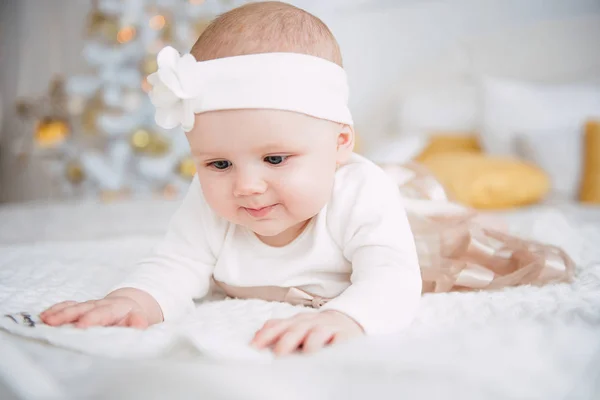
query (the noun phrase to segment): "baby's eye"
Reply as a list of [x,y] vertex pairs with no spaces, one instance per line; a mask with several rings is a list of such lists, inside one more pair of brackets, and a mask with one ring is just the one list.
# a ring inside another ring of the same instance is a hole
[[231,166],[231,162],[226,160],[219,160],[209,163],[208,165],[213,167],[219,170],[224,170],[230,167]]
[[264,161],[270,164],[275,165],[281,164],[283,162],[288,158],[288,156],[278,155],[273,155],[271,156],[266,156],[264,159]]

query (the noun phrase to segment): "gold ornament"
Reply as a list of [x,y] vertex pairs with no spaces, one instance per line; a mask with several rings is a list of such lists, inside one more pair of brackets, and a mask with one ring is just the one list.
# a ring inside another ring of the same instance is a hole
[[89,135],[96,135],[98,132],[97,124],[97,120],[100,114],[104,109],[104,104],[101,93],[99,91],[94,97],[87,102],[83,108],[83,111],[81,115],[81,121],[84,132]]
[[77,161],[71,161],[67,163],[65,171],[65,175],[67,179],[71,184],[75,185],[79,184],[85,180],[85,173],[82,165]]
[[114,43],[118,42],[119,26],[118,22],[116,19],[112,19],[108,21],[107,21],[104,26],[102,30],[102,36],[108,41],[112,43]]
[[134,39],[136,35],[136,31],[135,27],[131,26],[124,26],[118,31],[117,36],[117,41],[122,44],[126,43]]
[[68,101],[64,86],[64,81],[61,76],[54,76],[50,82],[47,94],[43,95],[38,98],[29,100],[19,99],[15,104],[17,115],[23,120],[30,120],[35,119],[40,120],[44,118],[50,118],[54,119],[67,120],[69,115],[68,110]]
[[148,75],[157,71],[158,68],[156,56],[154,55],[148,55],[144,60],[142,64],[142,67],[143,75]]
[[98,9],[97,1],[93,1],[93,9],[88,16],[87,31],[88,36],[100,35],[108,41],[112,43],[116,42],[119,30],[118,17],[104,13]]
[[28,160],[34,148],[46,150],[50,149],[54,149],[67,140],[71,133],[71,125],[70,118],[67,107],[67,98],[64,88],[64,81],[60,76],[56,76],[51,81],[47,93],[37,98],[29,99],[20,99],[15,103],[16,112],[23,124],[23,131],[27,131],[27,136],[26,140],[22,140],[15,148],[15,152],[20,162]]
[[180,177],[185,178],[191,180],[197,172],[196,165],[191,157],[186,157],[181,160],[177,166],[177,173]]
[[170,148],[170,142],[165,138],[156,134],[151,137],[150,145],[147,151],[147,155],[148,154],[155,157],[162,156],[169,152]]
[[150,133],[146,130],[142,129],[138,129],[132,134],[131,139],[131,145],[136,152],[142,152],[146,150],[149,145],[150,141]]
[[38,122],[36,127],[34,140],[37,145],[43,148],[52,148],[56,147],[65,141],[69,134],[70,130],[68,123],[63,120],[53,119],[49,117]]
[[92,35],[101,30],[105,22],[109,19],[108,15],[98,10],[94,10],[90,12],[88,18],[88,22],[87,29],[88,35]]
[[151,132],[142,128],[138,128],[131,136],[130,143],[134,151],[141,154],[156,157],[166,154],[170,149],[170,142],[165,138],[155,132]]

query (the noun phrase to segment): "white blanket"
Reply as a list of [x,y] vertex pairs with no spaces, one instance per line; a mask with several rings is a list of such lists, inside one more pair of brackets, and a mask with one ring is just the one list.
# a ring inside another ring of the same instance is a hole
[[[507,214],[513,233],[563,246],[579,264],[575,283],[561,285],[512,288],[497,292],[438,294],[424,296],[418,319],[408,331],[392,337],[363,339],[311,356],[274,360],[269,352],[256,352],[247,345],[253,333],[266,319],[291,315],[300,310],[286,304],[235,300],[204,302],[183,322],[155,326],[144,331],[121,328],[94,328],[82,331],[69,327],[53,328],[38,324],[34,327],[18,324],[8,317],[0,318],[0,327],[12,335],[4,336],[12,345],[21,343],[17,337],[26,337],[84,354],[128,361],[127,380],[114,367],[100,368],[96,362],[94,374],[116,384],[103,387],[103,397],[118,398],[128,392],[136,378],[152,383],[136,387],[134,398],[160,398],[177,390],[197,393],[200,383],[226,398],[232,388],[224,382],[236,382],[261,398],[290,394],[288,385],[274,385],[272,376],[281,376],[282,382],[297,385],[295,394],[330,395],[321,398],[348,398],[349,394],[371,396],[378,390],[382,397],[416,396],[420,398],[435,398],[442,392],[446,398],[511,398],[554,399],[598,394],[593,374],[600,370],[600,244],[600,211],[567,208],[561,212],[542,207],[525,212]],[[90,230],[81,234],[82,240],[78,240],[76,231],[68,241],[66,234],[57,241],[37,241],[29,229],[21,236],[2,224],[0,237],[10,237],[0,248],[0,314],[10,314],[20,323],[19,312],[28,312],[34,321],[38,312],[56,302],[69,299],[80,300],[99,297],[141,256],[159,239],[155,230],[169,214],[164,211],[155,226],[147,222],[148,235],[135,235],[123,228],[119,237],[111,237],[110,231]],[[30,369],[20,375],[8,366],[18,355],[1,352],[0,373],[17,392],[34,372]],[[180,364],[183,359],[199,362],[234,362],[234,367],[207,371],[197,365],[191,371]],[[49,365],[57,359],[39,347],[33,355],[41,365]],[[135,363],[150,359],[162,360],[151,367]],[[70,392],[60,383],[65,381],[64,371],[54,389]],[[265,381],[272,385],[268,396],[264,391]],[[138,209],[136,218],[151,218]],[[26,226],[27,212],[19,217]],[[58,232],[62,229],[57,226],[45,230]],[[76,392],[93,391],[89,386]],[[54,372],[46,370],[45,374],[51,378]],[[300,384],[304,378],[312,384]],[[68,216],[67,208],[59,211]]]

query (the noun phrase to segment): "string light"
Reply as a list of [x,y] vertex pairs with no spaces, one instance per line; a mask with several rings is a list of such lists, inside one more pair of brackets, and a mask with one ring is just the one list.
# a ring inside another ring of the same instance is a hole
[[155,30],[160,30],[165,26],[166,22],[166,20],[164,16],[160,15],[155,15],[150,19],[149,24],[150,27]]
[[[157,71],[157,53],[167,45],[182,48],[188,47],[218,13],[230,8],[234,0],[217,0],[213,2],[202,0],[90,0],[94,5],[89,18],[86,38],[94,55],[88,60],[98,73],[68,81],[70,89],[63,102],[51,101],[57,107],[38,107],[35,101],[27,118],[22,117],[30,130],[26,143],[16,148],[21,154],[47,158],[54,164],[60,163],[60,168],[51,170],[68,195],[85,195],[98,193],[104,201],[121,200],[134,193],[145,196],[148,189],[162,198],[179,197],[196,172],[195,164],[186,148],[184,132],[168,133],[155,130],[154,108],[148,98],[153,88],[147,80],[148,75]],[[99,162],[88,162],[87,156],[92,157],[92,152]],[[120,133],[124,126],[131,127],[125,135]],[[100,89],[92,93],[87,92],[92,85]],[[182,5],[187,5],[186,12],[177,12]],[[65,110],[57,113],[49,109],[59,109],[58,104]]]
[[152,88],[152,85],[148,82],[146,78],[145,77],[142,81],[141,86],[143,91],[147,93],[149,93]]
[[120,29],[117,35],[117,39],[119,43],[123,44],[128,42],[133,39],[136,33],[136,31],[134,27],[130,26],[127,26]]

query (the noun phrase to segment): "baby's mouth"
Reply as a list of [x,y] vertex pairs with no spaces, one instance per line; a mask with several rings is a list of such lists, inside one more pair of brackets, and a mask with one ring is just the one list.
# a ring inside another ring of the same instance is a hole
[[268,215],[274,208],[277,204],[273,204],[273,205],[257,208],[249,208],[243,207],[244,210],[251,216],[255,218],[262,218]]

